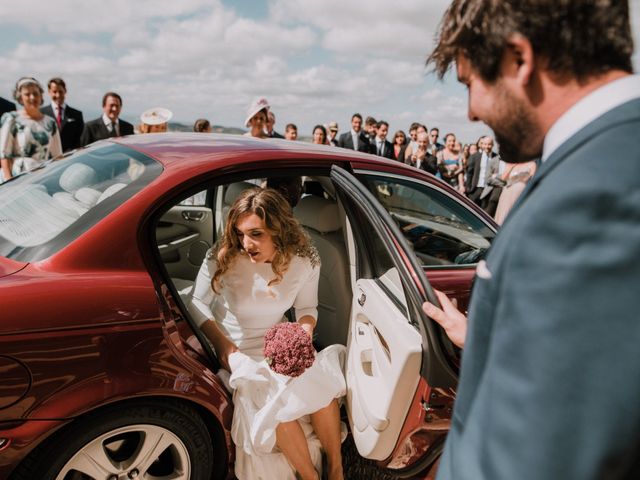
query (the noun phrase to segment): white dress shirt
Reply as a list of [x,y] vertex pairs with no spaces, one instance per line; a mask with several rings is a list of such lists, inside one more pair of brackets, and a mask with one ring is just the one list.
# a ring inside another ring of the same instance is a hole
[[482,152],[480,168],[477,187],[485,188],[486,184],[486,177],[489,158],[486,152]]
[[66,102],[61,105],[56,104],[58,103],[52,102],[51,101],[51,105],[54,116],[54,120],[55,118],[57,121],[58,112],[59,108],[61,110],[60,114],[60,118],[63,119],[64,117],[64,112],[66,108]]
[[105,114],[103,112],[102,119],[110,134],[115,126],[115,130],[116,136],[120,136],[119,125],[119,121],[117,118],[115,122],[112,122],[110,118]]
[[543,148],[542,161],[546,161],[552,153],[566,141],[584,127],[603,114],[629,101],[640,97],[640,75],[629,75],[609,83],[597,89],[581,99],[556,120],[545,136]]
[[351,133],[354,149],[355,150],[357,151],[359,146],[359,133],[355,132],[352,128]]

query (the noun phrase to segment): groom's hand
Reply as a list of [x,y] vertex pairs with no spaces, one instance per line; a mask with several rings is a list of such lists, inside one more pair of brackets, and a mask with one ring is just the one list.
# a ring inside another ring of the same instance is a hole
[[450,340],[458,347],[463,348],[465,341],[467,330],[467,317],[458,310],[453,302],[443,293],[437,290],[434,290],[442,307],[442,310],[429,302],[423,303],[423,311],[432,319],[442,326]]

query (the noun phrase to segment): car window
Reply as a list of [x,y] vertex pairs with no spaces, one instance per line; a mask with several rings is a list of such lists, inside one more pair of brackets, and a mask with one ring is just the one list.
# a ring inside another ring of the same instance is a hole
[[406,179],[370,174],[360,174],[359,178],[367,187],[390,214],[413,248],[416,255],[423,265],[432,267],[473,265],[484,257],[495,235],[494,231],[480,218],[463,204],[445,193],[428,185]]
[[204,190],[200,192],[185,199],[178,204],[181,206],[200,206],[198,207],[206,206],[207,190]]
[[0,186],[0,255],[19,261],[38,261],[46,258],[68,244],[112,211],[160,174],[162,167],[158,162],[140,153],[123,146],[112,144],[84,150],[58,161],[48,162],[44,166],[19,176]]

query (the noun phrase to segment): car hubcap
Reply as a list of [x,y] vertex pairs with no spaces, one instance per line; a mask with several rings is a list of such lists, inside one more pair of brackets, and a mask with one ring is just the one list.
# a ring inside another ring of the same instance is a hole
[[153,425],[140,424],[119,428],[104,434],[91,441],[79,450],[65,465],[55,480],[118,480],[143,479],[188,480],[190,476],[190,460],[186,445],[174,434],[165,428]]

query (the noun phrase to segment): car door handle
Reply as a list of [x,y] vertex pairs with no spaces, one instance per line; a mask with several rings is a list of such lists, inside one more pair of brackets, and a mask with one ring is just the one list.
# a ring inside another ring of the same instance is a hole
[[185,245],[191,243],[197,239],[201,235],[198,233],[193,233],[193,234],[180,238],[158,245],[158,249],[161,253],[165,253],[171,251],[181,248]]
[[202,221],[207,218],[206,217],[206,213],[201,211],[182,211],[181,214],[184,220],[189,221],[201,222]]
[[360,306],[364,306],[364,305],[366,301],[366,295],[363,293],[362,292],[360,296],[357,300]]

